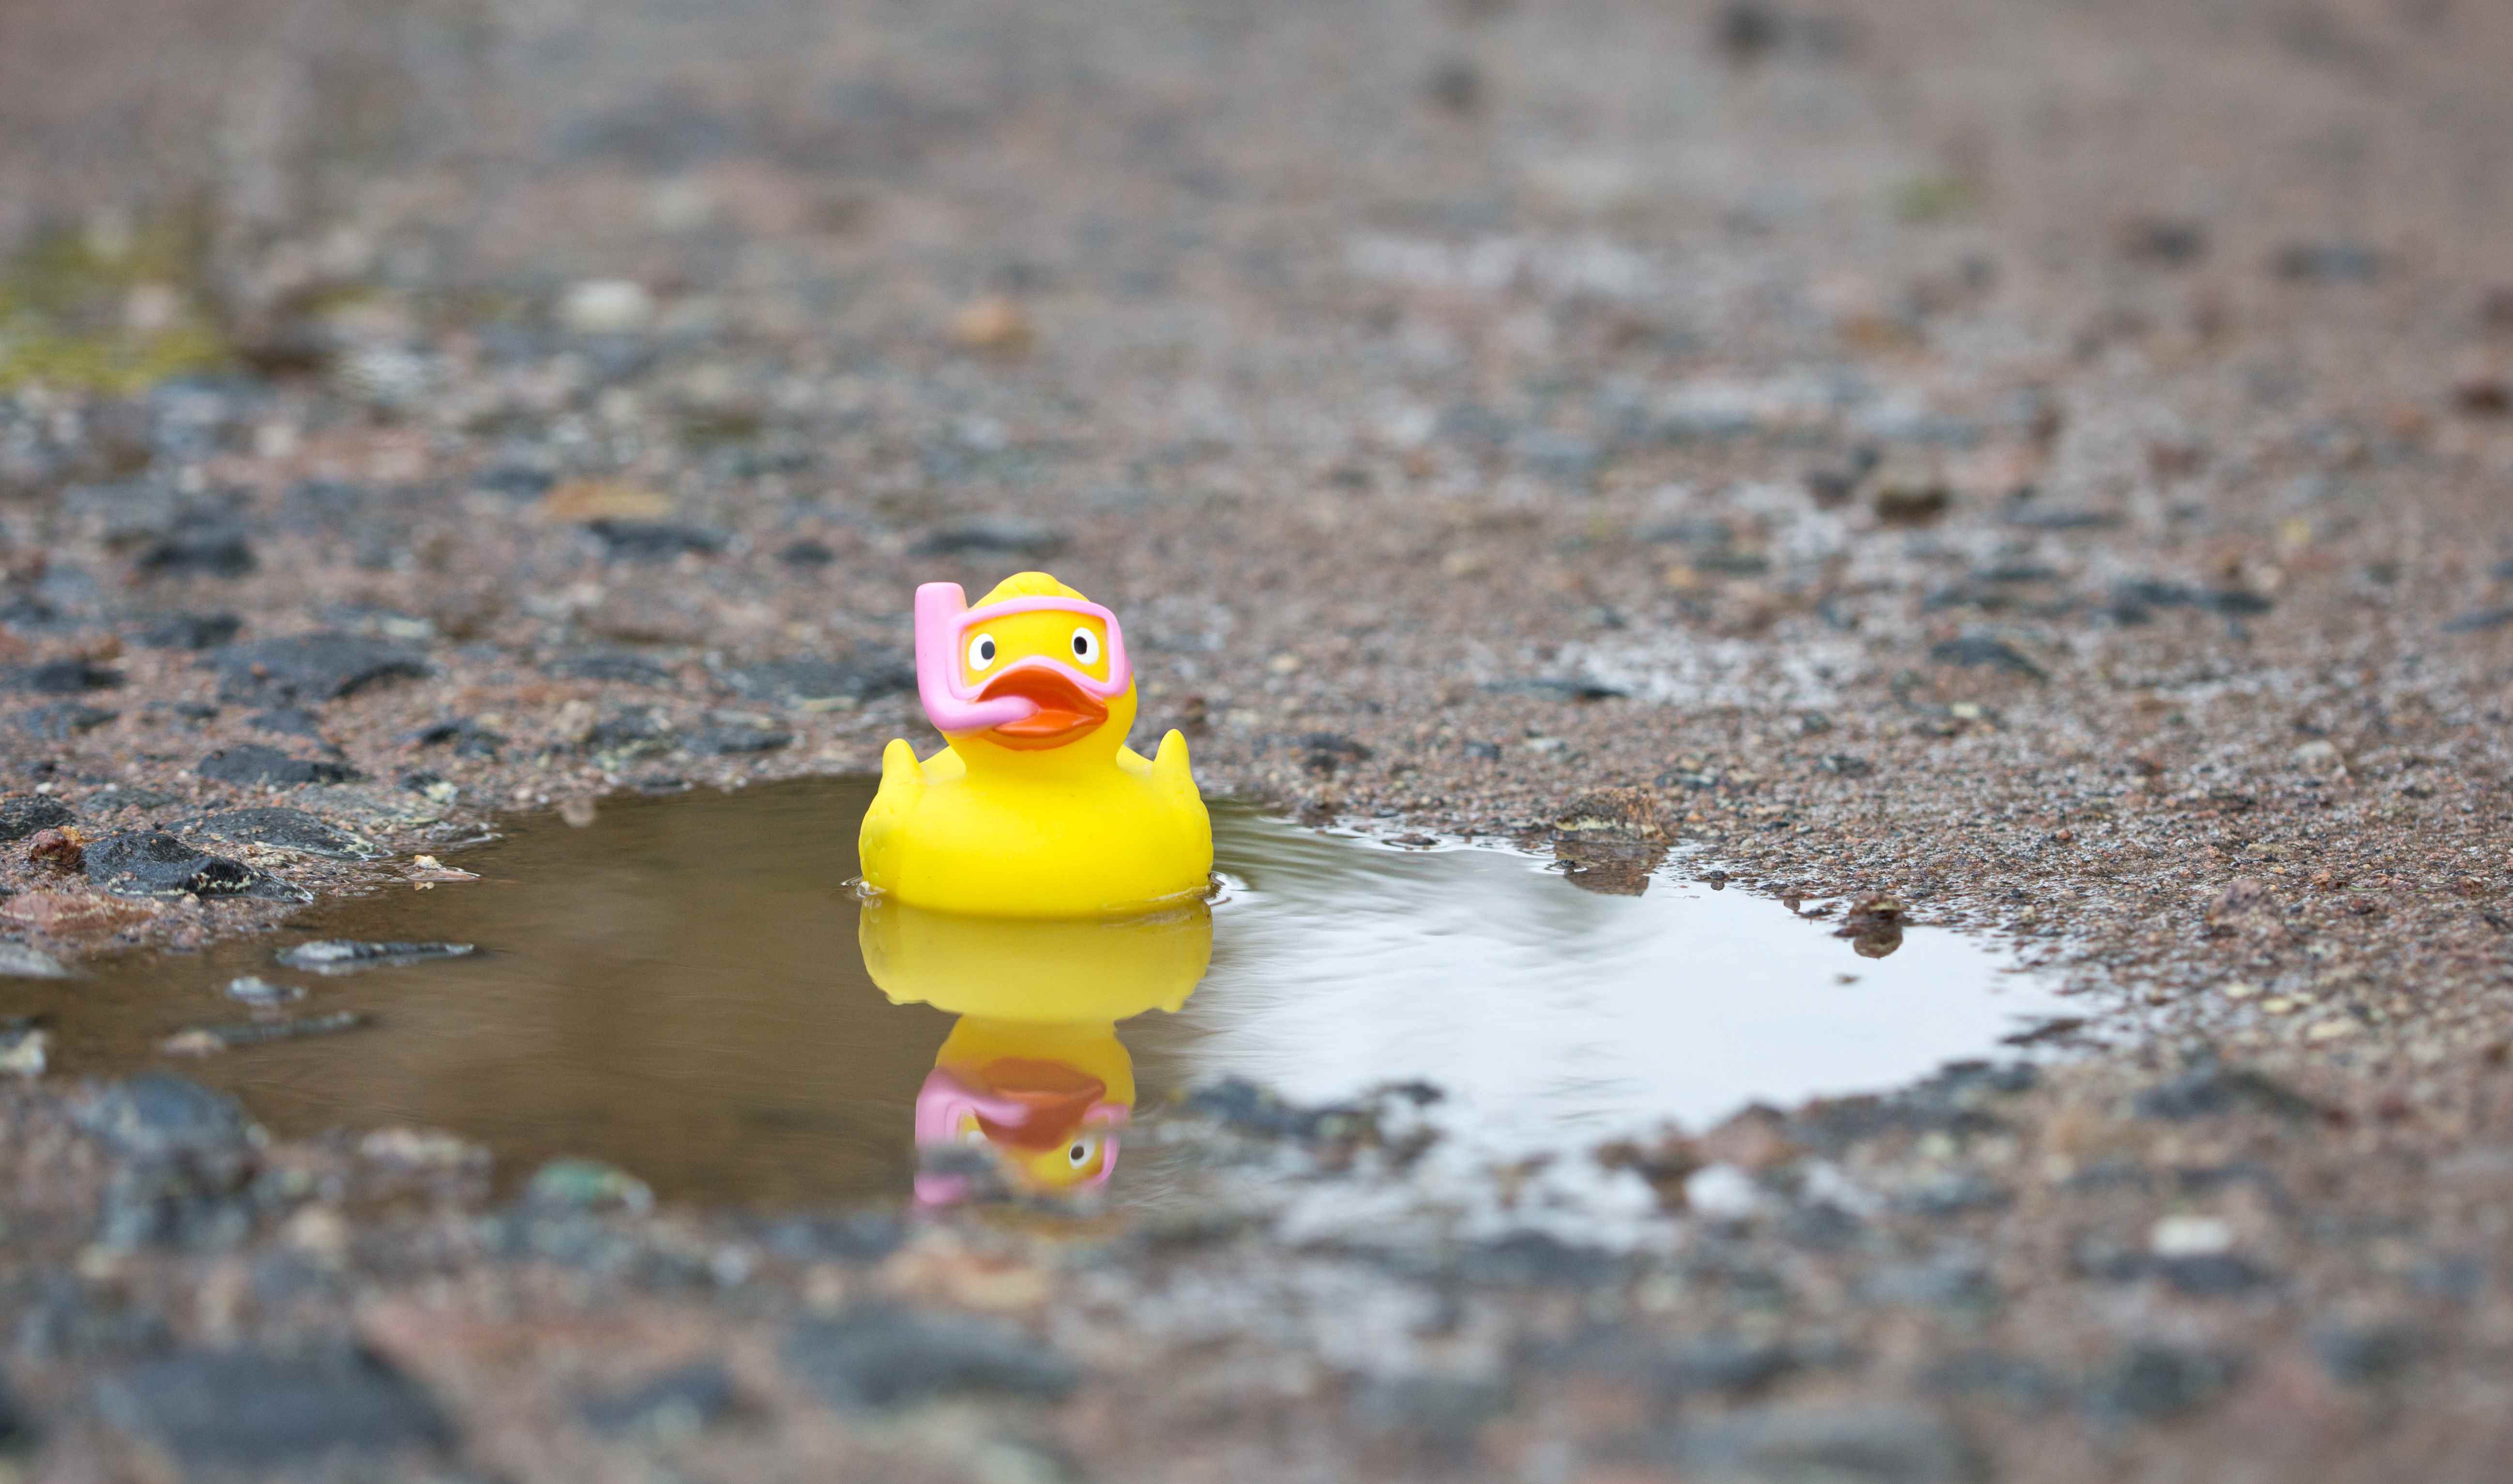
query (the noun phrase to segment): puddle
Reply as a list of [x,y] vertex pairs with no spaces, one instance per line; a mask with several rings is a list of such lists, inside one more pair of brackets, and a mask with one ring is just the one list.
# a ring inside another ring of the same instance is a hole
[[[1637,897],[1579,890],[1547,862],[1482,847],[1407,850],[1216,807],[1217,852],[1230,889],[1218,904],[1127,925],[972,923],[857,901],[845,889],[868,780],[824,780],[605,803],[588,827],[536,815],[455,860],[482,879],[316,906],[282,936],[188,955],[126,954],[72,982],[0,981],[0,1014],[49,1017],[57,1076],[163,1064],[240,1095],[259,1119],[285,1135],[398,1123],[447,1128],[495,1148],[510,1174],[563,1152],[614,1160],[672,1196],[767,1204],[905,1194],[917,1182],[917,1142],[966,1142],[1028,1187],[1122,1186],[1129,1108],[1226,1075],[1246,1076],[1299,1100],[1336,1100],[1390,1081],[1425,1078],[1446,1090],[1441,1122],[1496,1153],[1569,1147],[1673,1119],[1696,1126],[1750,1103],[1889,1087],[1997,1042],[2065,1004],[1974,940],[1917,928],[1881,958],[1762,898],[1658,876]],[[330,939],[477,943],[478,953],[324,975],[278,962],[281,948]],[[373,1022],[342,1033],[254,1041],[197,1059],[163,1049],[184,1030],[356,1013]],[[229,997],[228,983],[247,976],[305,993],[274,1008]],[[922,1193],[947,1199],[956,1177],[927,1173]]]

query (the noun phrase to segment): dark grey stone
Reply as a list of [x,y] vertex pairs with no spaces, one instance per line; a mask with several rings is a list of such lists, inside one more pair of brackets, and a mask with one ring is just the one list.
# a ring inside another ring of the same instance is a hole
[[1991,1477],[1990,1461],[1966,1433],[1932,1412],[1903,1406],[1849,1407],[1799,1405],[1745,1410],[1678,1429],[1671,1442],[1670,1459],[1693,1484],[1976,1484]]
[[2317,283],[2370,283],[2381,275],[2384,265],[2381,254],[2366,244],[2342,239],[2289,243],[2277,249],[2270,259],[2271,269],[2278,277],[2292,281]]
[[2003,1297],[1984,1263],[1964,1253],[1946,1253],[1923,1261],[1880,1264],[1867,1273],[1860,1285],[1861,1296],[1874,1304],[1902,1304],[1951,1310],[1985,1310],[1994,1308]]
[[1947,1174],[1921,1184],[1904,1194],[1901,1203],[1904,1208],[1923,1216],[1944,1218],[1974,1211],[2001,1209],[2012,1201],[2012,1191],[1977,1172],[1960,1171]]
[[149,620],[138,632],[138,641],[147,647],[198,651],[214,649],[231,642],[242,626],[238,616],[222,613],[171,613]]
[[496,759],[506,739],[503,735],[467,719],[457,718],[434,723],[407,735],[404,741],[417,745],[451,745],[457,755]]
[[773,1219],[757,1234],[762,1247],[797,1263],[832,1260],[860,1263],[876,1262],[892,1254],[905,1239],[905,1228],[897,1217],[887,1212],[867,1210],[833,1216],[791,1216]]
[[1312,773],[1328,777],[1347,765],[1366,761],[1374,755],[1372,748],[1349,736],[1339,733],[1320,731],[1302,735],[1296,741],[1303,755],[1303,766]]
[[2134,579],[2114,584],[2109,607],[2115,618],[2127,622],[2137,622],[2145,609],[2164,607],[2197,608],[2232,618],[2254,617],[2271,611],[2275,603],[2267,597],[2239,588],[2199,588],[2153,579]]
[[1532,472],[1567,483],[1583,486],[1592,484],[1605,461],[1605,451],[1593,440],[1541,428],[1531,428],[1514,437],[1510,446],[1513,456]]
[[2333,1378],[2348,1385],[2371,1385],[2395,1381],[2425,1359],[2435,1348],[2429,1332],[2405,1320],[2360,1326],[2336,1324],[2316,1328],[2309,1341],[2316,1357]]
[[129,785],[110,785],[88,796],[85,802],[87,808],[98,813],[108,813],[128,808],[144,811],[153,810],[177,802],[175,795],[147,788]]
[[62,802],[42,793],[0,796],[0,843],[10,843],[21,840],[41,830],[72,822],[77,819],[76,813]]
[[1798,1355],[1782,1344],[1747,1341],[1724,1332],[1696,1337],[1670,1345],[1663,1338],[1635,1328],[1618,1325],[1586,1331],[1536,1352],[1536,1369],[1548,1374],[1578,1372],[1619,1381],[1647,1381],[1657,1402],[1671,1406],[1690,1393],[1743,1397],[1762,1391],[1801,1367]]
[[608,557],[640,562],[664,562],[685,553],[713,554],[725,549],[727,539],[720,531],[673,522],[614,519],[589,521],[585,528],[600,541]]
[[251,843],[326,859],[362,861],[378,859],[390,854],[375,843],[302,810],[281,807],[257,807],[212,814],[180,826],[190,832],[238,843]]
[[1002,1322],[869,1303],[859,1304],[832,1318],[802,1321],[790,1330],[781,1350],[786,1366],[834,1409],[851,1412],[889,1410],[952,1396],[975,1394],[1055,1401],[1068,1395],[1080,1383],[1079,1369],[1017,1327]]
[[242,1243],[251,1231],[254,1215],[251,1181],[255,1166],[250,1153],[241,1149],[185,1150],[163,1158],[142,1158],[114,1166],[108,1173],[100,1204],[97,1241],[108,1249],[125,1250],[155,1246],[200,1251],[227,1251]]
[[173,1346],[173,1333],[163,1316],[133,1304],[123,1295],[87,1286],[64,1270],[43,1271],[36,1279],[37,1293],[20,1319],[13,1340],[20,1357],[35,1365],[105,1358],[124,1360],[161,1352]]
[[271,900],[310,901],[310,895],[233,860],[208,855],[164,830],[119,832],[86,846],[84,870],[91,881],[114,894],[135,897],[170,897],[189,894],[202,897],[251,896]]
[[2321,1111],[2313,1102],[2254,1070],[2211,1065],[2195,1069],[2138,1094],[2133,1104],[2137,1116],[2177,1121],[2248,1111],[2265,1112],[2286,1118],[2304,1118]]
[[256,1044],[332,1034],[357,1029],[374,1023],[373,1017],[357,1011],[339,1011],[322,1014],[188,1027],[181,1034],[203,1036],[227,1049]]
[[239,1103],[172,1072],[142,1072],[103,1087],[80,1107],[75,1116],[80,1126],[125,1154],[154,1158],[176,1153],[241,1148],[253,1142],[254,1129]]
[[638,655],[619,653],[595,653],[555,658],[542,666],[546,673],[558,678],[618,682],[671,689],[677,682],[672,669],[658,662]]
[[1520,1231],[1469,1247],[1455,1262],[1457,1275],[1471,1283],[1515,1287],[1591,1287],[1616,1279],[1625,1271],[1625,1263],[1606,1248],[1568,1242],[1543,1232]]
[[125,682],[122,672],[84,659],[71,659],[45,662],[20,669],[13,676],[13,688],[41,695],[70,696],[119,687]]
[[1350,1404],[1354,1419],[1371,1431],[1404,1436],[1434,1449],[1458,1452],[1470,1447],[1483,1428],[1509,1406],[1509,1394],[1503,1384],[1485,1379],[1412,1375],[1367,1379],[1357,1389]]
[[1992,666],[2039,680],[2049,678],[2045,670],[2005,640],[1986,635],[1966,635],[1934,643],[1929,654],[1936,662],[1968,667]]
[[259,564],[245,527],[230,518],[218,515],[194,514],[180,518],[170,531],[147,543],[137,562],[140,571],[156,576],[239,579],[256,571]]
[[611,766],[668,753],[675,744],[672,731],[658,712],[642,709],[626,709],[602,720],[588,732],[582,744],[585,752]]
[[118,718],[119,712],[74,701],[59,701],[34,707],[18,714],[13,720],[20,729],[38,740],[50,742],[67,742],[80,735],[110,723]]
[[815,540],[803,539],[791,542],[778,553],[778,559],[785,565],[800,569],[817,569],[826,567],[836,559],[836,551],[825,543]]
[[2008,524],[2030,530],[2053,531],[2071,531],[2108,529],[2124,524],[2124,516],[2113,511],[2059,505],[2047,505],[2028,501],[2011,503],[2004,517]]
[[1974,1349],[1956,1352],[1930,1366],[1919,1379],[1925,1389],[1957,1395],[1985,1397],[1999,1401],[2022,1413],[2037,1414],[2049,1412],[2067,1402],[2070,1388],[2056,1374],[2035,1361],[1990,1349]]
[[375,942],[344,940],[316,940],[289,947],[276,954],[277,961],[292,968],[333,976],[378,967],[396,967],[427,961],[465,956],[476,951],[473,944],[436,942]]
[[299,1357],[247,1350],[188,1353],[138,1365],[100,1379],[93,1387],[94,1405],[111,1427],[161,1446],[186,1468],[220,1466],[260,1469],[306,1464],[337,1454],[369,1454],[406,1450],[441,1451],[454,1443],[456,1432],[424,1390],[376,1357],[346,1347]]
[[786,730],[738,722],[716,722],[693,730],[683,738],[682,744],[688,751],[702,755],[746,755],[781,749],[792,742],[794,734]]
[[248,719],[257,730],[279,735],[296,736],[329,743],[322,731],[321,718],[312,711],[294,706],[279,706],[256,713]]
[[543,470],[524,465],[510,464],[491,468],[473,476],[471,487],[520,502],[536,500],[548,491],[556,481],[554,475]]
[[1782,1344],[1746,1341],[1732,1335],[1712,1335],[1686,1343],[1666,1354],[1657,1369],[1663,1387],[1677,1393],[1705,1392],[1740,1397],[1760,1392],[1800,1368],[1798,1354]]
[[273,746],[258,743],[246,743],[213,752],[195,766],[194,773],[207,780],[247,785],[275,784],[291,786],[319,782],[328,783],[353,781],[363,777],[355,768],[330,759],[298,757]]
[[739,1404],[733,1377],[720,1360],[706,1359],[672,1368],[623,1389],[591,1393],[578,1400],[578,1413],[595,1431],[610,1436],[640,1433],[649,1436],[688,1435],[732,1419]]
[[1626,690],[1607,682],[1585,677],[1535,677],[1488,682],[1481,687],[1487,693],[1527,695],[1556,700],[1585,702],[1627,697],[1630,693]]
[[2131,1344],[2089,1380],[2082,1394],[2086,1408],[2094,1418],[2107,1423],[2158,1424],[2173,1421],[2199,1411],[2232,1386],[2242,1371],[2239,1361],[2227,1354],[2158,1343]]
[[1865,1230],[1865,1223],[1853,1212],[1827,1199],[1791,1207],[1780,1226],[1781,1235],[1796,1244],[1819,1251],[1840,1251],[1855,1243]]
[[216,653],[215,662],[221,674],[221,696],[229,702],[261,704],[322,702],[342,698],[385,679],[422,677],[428,672],[422,658],[409,649],[338,631],[319,631],[228,647]]
[[766,703],[814,707],[842,702],[860,702],[888,695],[914,691],[917,682],[912,662],[900,656],[879,652],[860,652],[844,661],[802,659],[772,661],[726,670],[722,678],[732,689],[747,699]]
[[2274,1286],[2278,1277],[2271,1270],[2237,1253],[2217,1253],[2153,1258],[2151,1268],[2176,1291],[2194,1297],[2233,1297]]
[[2177,268],[2191,264],[2207,255],[2209,235],[2206,222],[2190,219],[2147,218],[2132,223],[2122,234],[2122,251],[2131,259]]
[[69,632],[85,626],[79,620],[65,615],[58,607],[31,594],[19,594],[0,603],[0,626],[24,634]]
[[976,520],[930,530],[912,545],[915,555],[989,554],[1043,558],[1060,553],[1069,542],[1064,533],[1042,524],[1018,519],[1001,518]]
[[2486,1292],[2490,1282],[2489,1264],[2484,1259],[2466,1254],[2445,1253],[2416,1265],[2406,1275],[2409,1286],[2417,1293],[2464,1304],[2476,1299]]
[[2513,605],[2467,612],[2448,621],[2443,626],[2444,631],[2450,633],[2478,632],[2513,624]]
[[31,1451],[40,1440],[40,1430],[12,1390],[0,1384],[0,1456],[20,1456]]
[[1214,1118],[1238,1132],[1261,1138],[1288,1139],[1304,1142],[1322,1137],[1337,1124],[1360,1119],[1359,1109],[1343,1104],[1309,1106],[1293,1103],[1254,1082],[1240,1077],[1228,1077],[1193,1090],[1185,1101],[1188,1109]]

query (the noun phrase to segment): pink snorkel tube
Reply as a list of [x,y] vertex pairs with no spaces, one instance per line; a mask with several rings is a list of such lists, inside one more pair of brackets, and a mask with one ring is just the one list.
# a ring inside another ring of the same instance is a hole
[[1017,661],[987,679],[1033,669],[1057,673],[1101,703],[1124,694],[1133,683],[1121,627],[1110,609],[1082,600],[1054,596],[1017,597],[970,610],[960,583],[931,582],[918,585],[914,601],[915,656],[920,700],[932,725],[945,734],[977,732],[1026,719],[1042,709],[1037,702],[1017,694],[984,699],[960,679],[959,653],[969,631],[998,618],[1042,611],[1066,612],[1099,621],[1105,629],[1108,679],[1099,680],[1067,663],[1039,655]]

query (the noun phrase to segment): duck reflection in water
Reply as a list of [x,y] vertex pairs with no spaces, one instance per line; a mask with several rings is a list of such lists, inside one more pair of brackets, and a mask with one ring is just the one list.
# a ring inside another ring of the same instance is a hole
[[915,1132],[920,1167],[914,1191],[921,1204],[949,1204],[991,1193],[1046,1197],[1103,1188],[1116,1169],[1122,1133],[1137,1099],[1131,1058],[1116,1032],[1117,1022],[1156,1009],[1175,1013],[1207,972],[1212,948],[1211,908],[1201,902],[1143,917],[1098,920],[982,918],[941,913],[876,897],[860,912],[859,942],[868,976],[895,1004],[924,1003],[959,1016],[916,1100]]

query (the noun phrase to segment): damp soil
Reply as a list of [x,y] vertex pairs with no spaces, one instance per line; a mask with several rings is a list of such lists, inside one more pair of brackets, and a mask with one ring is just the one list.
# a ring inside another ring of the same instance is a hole
[[[549,812],[502,821],[496,839],[446,858],[477,877],[324,903],[275,935],[188,953],[135,952],[94,961],[80,980],[16,983],[7,1013],[46,1018],[60,1070],[91,1075],[166,1064],[231,1093],[282,1136],[401,1124],[446,1129],[490,1147],[510,1174],[563,1154],[593,1155],[633,1171],[669,1196],[769,1204],[906,1195],[938,1104],[959,1097],[1015,1110],[983,1123],[1017,1184],[1063,1187],[1071,1168],[1114,1166],[1116,1131],[1072,1143],[1092,1106],[1095,1125],[1233,1076],[1321,1103],[1414,1080],[1440,1088],[1445,1124],[1473,1146],[1523,1155],[1682,1121],[1698,1126],[1747,1104],[1887,1087],[2016,1036],[2063,1003],[1976,941],[1930,928],[1865,935],[1747,893],[1718,891],[1680,861],[1599,893],[1528,853],[1413,835],[1416,846],[1310,829],[1237,804],[1215,810],[1221,887],[1212,907],[1119,927],[965,921],[860,902],[853,839],[873,782],[844,778],[607,801],[581,825]],[[331,964],[305,946],[341,941],[473,949]]]

